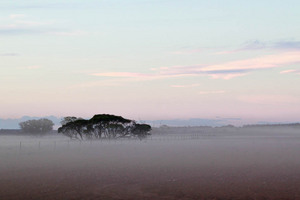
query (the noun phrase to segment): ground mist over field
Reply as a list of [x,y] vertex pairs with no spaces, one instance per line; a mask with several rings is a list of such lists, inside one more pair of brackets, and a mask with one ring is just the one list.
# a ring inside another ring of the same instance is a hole
[[18,136],[0,136],[0,199],[119,199],[239,199],[300,199],[300,132],[296,130],[250,130],[239,132],[224,130],[212,134],[203,132],[178,134],[160,134],[156,133],[146,140],[142,141],[137,140],[99,141],[85,142],[71,141],[67,138],[62,136],[30,137]]

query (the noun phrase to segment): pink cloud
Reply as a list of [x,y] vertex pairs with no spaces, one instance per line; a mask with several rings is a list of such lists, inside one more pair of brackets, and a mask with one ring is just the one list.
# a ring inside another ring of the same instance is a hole
[[158,70],[162,74],[172,74],[193,75],[206,74],[216,79],[220,78],[221,79],[229,79],[240,76],[244,76],[250,71],[265,69],[279,67],[283,67],[291,64],[300,63],[300,51],[294,51],[292,52],[287,52],[274,55],[268,55],[255,58],[234,61],[211,65],[206,65],[184,66],[177,66],[165,68],[158,68],[157,72]]
[[211,78],[216,79],[222,79],[227,80],[238,77],[244,76],[248,73],[229,73],[227,74],[210,74]]
[[208,65],[180,66],[166,67],[154,68],[150,69],[155,73],[143,73],[121,72],[117,72],[95,73],[91,75],[97,76],[108,77],[127,78],[143,80],[149,80],[169,78],[179,77],[198,76],[209,76],[214,79],[221,79],[228,80],[233,78],[247,75],[250,72],[265,69],[280,67],[284,67],[293,64],[300,63],[300,51],[293,51],[272,55],[267,55],[255,58],[239,60],[222,63],[218,64]]
[[300,70],[283,70],[285,71],[281,71],[280,74],[285,74],[289,73],[298,74],[300,75]]
[[300,63],[300,51],[294,51],[290,52],[287,52],[274,55],[269,55],[263,56],[256,58],[241,60],[224,63],[220,64],[212,65],[202,68],[202,70],[207,70],[205,71],[212,70],[229,70],[244,69],[248,69],[252,70],[270,68],[278,67],[282,67],[282,66],[296,63]]

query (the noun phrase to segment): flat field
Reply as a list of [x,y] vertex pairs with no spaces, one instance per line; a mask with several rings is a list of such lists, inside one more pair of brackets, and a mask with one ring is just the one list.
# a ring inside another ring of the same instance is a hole
[[143,141],[109,141],[77,142],[58,136],[40,138],[13,136],[0,136],[0,199],[6,200],[29,199],[33,200],[74,199],[101,199],[105,200],[116,199],[152,199],[162,199],[166,200],[177,199],[183,200],[194,199],[244,200],[248,199],[265,200],[300,199],[300,133],[262,134],[246,134],[240,135],[227,133],[209,136],[203,135],[188,137],[177,135],[172,135],[167,137],[159,136]]

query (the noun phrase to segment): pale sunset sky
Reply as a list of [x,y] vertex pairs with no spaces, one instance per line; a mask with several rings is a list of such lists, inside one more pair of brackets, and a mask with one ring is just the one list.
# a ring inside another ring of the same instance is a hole
[[34,116],[66,116],[91,117],[97,113],[107,113],[120,115],[132,119],[154,120],[165,119],[212,118],[220,117],[250,119],[281,122],[300,120],[300,0],[253,0],[249,1],[233,0],[69,0],[0,0],[0,118],[17,118],[25,115]]

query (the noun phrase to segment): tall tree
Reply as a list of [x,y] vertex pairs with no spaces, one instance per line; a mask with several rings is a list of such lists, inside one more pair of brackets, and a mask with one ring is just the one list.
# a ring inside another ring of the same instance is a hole
[[73,122],[79,119],[83,119],[82,118],[78,118],[73,116],[69,116],[65,117],[60,121],[61,125],[64,125],[70,122]]

